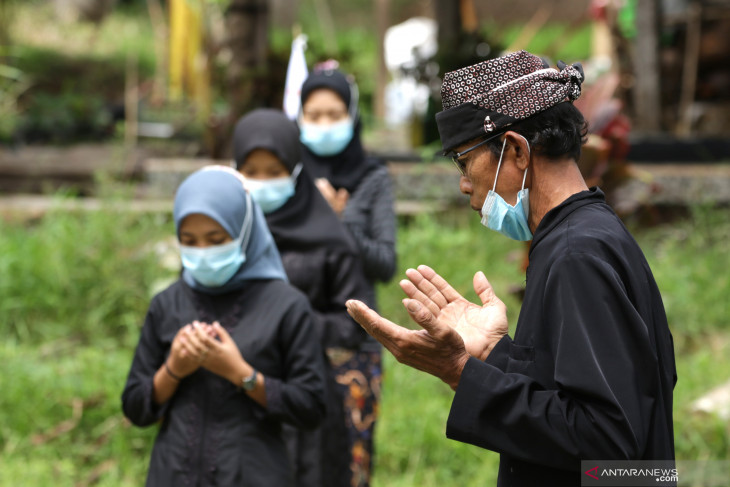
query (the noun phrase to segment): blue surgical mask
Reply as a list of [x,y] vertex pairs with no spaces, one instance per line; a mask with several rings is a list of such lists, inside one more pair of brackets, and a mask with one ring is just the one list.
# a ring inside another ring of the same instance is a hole
[[300,139],[302,143],[314,153],[320,156],[330,156],[341,153],[347,146],[353,138],[354,128],[353,118],[349,117],[345,120],[328,125],[323,125],[300,122]]
[[239,238],[225,244],[206,247],[195,247],[180,245],[181,259],[184,268],[190,272],[195,280],[206,287],[218,287],[228,282],[244,263],[246,259],[243,249],[247,246],[251,231],[252,221],[252,211],[249,199],[247,208],[251,209],[246,214]]
[[295,186],[297,177],[303,165],[299,162],[290,176],[279,178],[265,180],[261,180],[246,178],[245,183],[245,187],[250,193],[254,201],[261,207],[262,211],[266,214],[276,211],[288,201],[295,193]]
[[524,187],[527,170],[526,168],[523,178],[522,188],[517,195],[517,200],[514,206],[508,204],[495,190],[506,142],[505,138],[502,149],[494,182],[493,189],[489,191],[482,208],[482,216],[481,223],[488,228],[497,231],[510,238],[519,241],[527,241],[532,239],[532,233],[529,228],[528,222],[529,204],[529,190]]

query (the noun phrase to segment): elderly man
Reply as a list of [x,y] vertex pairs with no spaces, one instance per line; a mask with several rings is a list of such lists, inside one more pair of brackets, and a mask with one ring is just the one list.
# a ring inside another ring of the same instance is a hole
[[468,302],[427,265],[408,270],[401,286],[408,297],[402,302],[421,330],[410,330],[389,322],[359,301],[347,301],[349,313],[401,362],[440,378],[455,390],[446,432],[448,437],[501,453],[498,486],[580,486],[580,460],[674,460],[672,395],[676,377],[673,346],[659,290],[640,248],[596,188],[587,188],[577,165],[587,128],[583,117],[571,102],[579,96],[583,73],[580,64],[550,69],[537,56],[521,51],[445,74],[442,91],[444,109],[436,118],[444,150],[451,153],[461,173],[460,188],[485,226],[516,240],[531,241],[524,300],[513,338],[509,336],[506,309],[481,271],[474,276],[474,287],[482,306]]

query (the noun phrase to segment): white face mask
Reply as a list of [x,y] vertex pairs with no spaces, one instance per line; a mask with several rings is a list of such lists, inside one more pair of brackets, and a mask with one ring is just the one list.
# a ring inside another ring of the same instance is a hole
[[[522,188],[517,195],[517,200],[514,206],[508,204],[496,191],[496,184],[506,143],[506,138],[502,148],[493,187],[489,192],[483,204],[481,223],[488,228],[497,231],[514,240],[525,241],[532,239],[532,233],[529,228],[528,222],[529,206],[529,189],[524,187],[527,172],[526,168],[523,177]],[[528,155],[529,153],[529,142],[528,144]]]
[[341,153],[345,149],[352,139],[354,134],[354,120],[349,117],[347,119],[328,125],[323,125],[300,122],[300,139],[302,143],[317,155],[325,157]]
[[273,212],[277,210],[282,206],[294,195],[296,182],[298,176],[302,168],[302,163],[299,162],[290,176],[264,180],[245,178],[244,186],[265,214]]

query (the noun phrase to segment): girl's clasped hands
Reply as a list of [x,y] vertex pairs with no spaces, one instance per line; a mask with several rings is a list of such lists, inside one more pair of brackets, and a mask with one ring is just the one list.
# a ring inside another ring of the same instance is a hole
[[201,367],[206,369],[215,374],[226,378],[235,363],[240,363],[243,359],[238,348],[226,330],[217,321],[210,324],[196,320],[180,329],[173,341],[168,362],[168,366],[175,375],[182,378],[191,374]]

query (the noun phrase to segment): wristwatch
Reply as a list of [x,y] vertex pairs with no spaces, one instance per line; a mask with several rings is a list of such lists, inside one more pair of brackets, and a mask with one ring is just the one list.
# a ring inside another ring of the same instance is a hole
[[247,391],[251,391],[256,387],[257,381],[258,371],[254,368],[251,375],[242,379],[242,388]]

